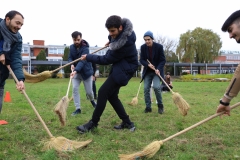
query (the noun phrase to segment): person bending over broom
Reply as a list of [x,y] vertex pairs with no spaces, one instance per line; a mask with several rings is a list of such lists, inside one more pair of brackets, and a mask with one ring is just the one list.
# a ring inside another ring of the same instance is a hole
[[[240,64],[239,64],[236,69],[230,83],[225,92],[223,96],[220,100],[219,103],[220,103],[217,109],[217,113],[225,111],[224,112],[226,113],[223,113],[230,116],[230,107],[229,105],[232,98],[237,96],[239,92],[240,88]],[[227,18],[222,27],[222,31],[225,32],[227,31],[229,33],[229,37],[235,39],[237,43],[240,43],[240,10],[234,12]]]
[[136,37],[135,33],[133,30],[133,26],[130,20],[126,18],[122,18],[116,15],[111,15],[106,21],[105,26],[109,32],[108,40],[110,41],[105,45],[110,47],[106,54],[102,56],[89,54],[87,55],[81,55],[84,60],[102,65],[112,64],[112,67],[109,76],[99,89],[98,92],[98,102],[96,107],[93,113],[90,121],[85,124],[75,127],[80,133],[84,133],[89,131],[97,127],[101,116],[106,106],[108,100],[112,106],[119,117],[123,122],[119,125],[114,126],[115,129],[128,129],[133,132],[135,129],[134,123],[131,121],[125,110],[123,105],[118,97],[119,91],[122,86],[126,86],[131,78],[137,70],[138,64],[138,53],[135,45]]
[[21,54],[22,48],[22,38],[19,32],[18,32],[21,28],[23,24],[24,20],[23,16],[20,12],[14,10],[10,11],[5,15],[5,19],[0,19],[0,70],[0,114],[1,112],[3,100],[5,82],[9,75],[9,71],[6,65],[10,65],[14,73],[19,81],[16,85],[16,90],[21,91],[25,88],[24,83],[25,78],[23,73],[22,66],[22,58]]
[[[81,81],[83,81],[85,90],[88,98],[90,99],[91,103],[94,108],[96,107],[96,104],[94,100],[94,97],[92,89],[92,77],[93,71],[92,64],[89,62],[83,61],[81,60],[71,65],[71,70],[74,70],[71,74],[72,78],[73,77],[72,81],[73,89],[73,98],[76,109],[72,114],[72,116],[74,116],[81,113],[80,102],[80,97],[79,88]],[[76,31],[72,33],[72,37],[73,43],[75,43],[70,46],[70,53],[68,58],[68,62],[71,62],[81,57],[81,56],[85,54],[89,54],[89,45],[87,41],[83,39],[82,38],[82,33],[77,31]]]

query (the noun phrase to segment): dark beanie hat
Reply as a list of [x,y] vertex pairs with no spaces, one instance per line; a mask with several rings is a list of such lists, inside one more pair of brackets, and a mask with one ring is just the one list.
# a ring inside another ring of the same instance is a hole
[[151,31],[147,31],[144,35],[143,38],[147,36],[148,36],[152,39],[155,39],[153,37],[153,33]]
[[227,19],[224,23],[221,29],[223,32],[226,32],[228,28],[236,19],[240,17],[240,10],[233,12]]

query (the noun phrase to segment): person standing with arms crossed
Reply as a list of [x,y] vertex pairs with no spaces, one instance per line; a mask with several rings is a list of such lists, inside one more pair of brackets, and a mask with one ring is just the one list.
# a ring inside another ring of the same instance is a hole
[[132,122],[126,112],[122,103],[118,97],[119,91],[122,86],[126,86],[136,71],[138,67],[138,54],[135,43],[136,39],[135,33],[133,30],[133,26],[130,20],[126,18],[122,18],[116,15],[111,15],[106,21],[105,26],[109,32],[109,37],[108,35],[109,42],[105,45],[110,47],[106,54],[102,56],[96,55],[81,55],[84,60],[102,65],[112,64],[112,67],[109,76],[99,89],[98,92],[98,102],[96,107],[93,113],[90,121],[85,124],[75,127],[80,133],[84,133],[90,131],[98,126],[98,123],[108,101],[109,101],[112,106],[120,119],[122,120],[122,124],[114,126],[114,129],[128,129],[133,132],[135,129],[134,123]]
[[21,90],[25,89],[24,82],[25,79],[22,68],[22,57],[21,53],[22,49],[22,37],[19,32],[24,22],[24,18],[22,14],[19,12],[14,10],[10,10],[5,16],[5,19],[0,19],[0,72],[0,112],[1,114],[3,99],[5,82],[9,75],[9,71],[7,67],[7,65],[11,65],[10,66],[17,78],[19,82],[15,84],[18,91],[23,91]]

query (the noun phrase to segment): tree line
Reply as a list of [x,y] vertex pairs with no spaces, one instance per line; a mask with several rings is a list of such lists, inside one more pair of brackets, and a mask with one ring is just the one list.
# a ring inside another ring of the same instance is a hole
[[[175,40],[165,36],[157,35],[154,37],[154,41],[163,45],[163,47],[167,62],[171,62],[178,63],[178,62],[185,63],[212,63],[215,59],[217,57],[221,54],[220,50],[222,46],[221,38],[218,34],[209,29],[205,29],[198,27],[193,30],[189,30],[185,33],[181,34],[179,40]],[[37,66],[38,73],[47,70],[51,70],[55,69],[54,66]],[[110,70],[110,65],[106,66],[101,65],[99,68],[99,72],[103,75]],[[42,49],[36,58],[38,60],[47,60],[45,51]],[[63,61],[67,61],[69,53],[69,47],[65,47],[63,57]],[[173,73],[173,67],[165,67],[165,72]],[[64,68],[64,73],[71,73],[70,66]],[[182,72],[179,68],[177,72]],[[199,66],[198,73],[200,73],[200,68]],[[69,76],[64,76],[67,77]]]

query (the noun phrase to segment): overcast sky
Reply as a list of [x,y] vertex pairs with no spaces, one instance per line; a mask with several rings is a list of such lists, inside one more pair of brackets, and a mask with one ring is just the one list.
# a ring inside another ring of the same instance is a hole
[[142,37],[146,31],[151,30],[156,35],[164,36],[178,41],[181,34],[185,33],[189,30],[193,30],[197,27],[200,27],[204,29],[210,29],[221,37],[222,45],[222,50],[240,50],[240,46],[234,39],[229,39],[228,34],[221,31],[221,26],[229,15],[233,12],[240,9],[240,0],[217,0],[160,0],[122,0],[118,1],[108,0],[40,0],[1,0],[0,3],[1,7],[0,12],[0,17],[4,18],[7,12],[11,10],[16,10],[22,13],[25,19],[24,21],[24,25],[20,31],[23,38],[23,43],[28,43],[32,44],[34,40],[45,40],[45,45],[68,45],[72,44],[71,32],[76,31],[80,31],[83,35],[83,39],[87,40],[91,46],[97,45],[102,48],[107,41],[108,32],[105,26],[105,22],[108,17],[112,15],[118,15],[123,18],[127,18],[131,20],[137,37],[136,45],[138,49],[144,42]]

